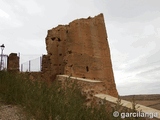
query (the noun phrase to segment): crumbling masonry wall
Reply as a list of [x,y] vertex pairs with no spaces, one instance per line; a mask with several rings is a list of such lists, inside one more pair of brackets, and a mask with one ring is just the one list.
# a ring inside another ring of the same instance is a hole
[[8,56],[7,65],[7,71],[16,72],[20,71],[19,70],[19,56],[18,58],[17,53],[12,53]]
[[104,82],[108,94],[116,96],[118,95],[116,88],[112,67],[110,52],[110,51],[108,43],[108,39],[105,26],[103,14],[100,14],[92,18],[90,17],[86,19],[78,19],[73,21],[67,25],[60,25],[50,30],[48,30],[48,33],[46,39],[46,46],[47,52],[48,54],[43,56],[42,63],[42,72],[46,79],[51,80],[51,81],[55,79],[56,75],[64,74],[82,78],[97,80],[100,80]]

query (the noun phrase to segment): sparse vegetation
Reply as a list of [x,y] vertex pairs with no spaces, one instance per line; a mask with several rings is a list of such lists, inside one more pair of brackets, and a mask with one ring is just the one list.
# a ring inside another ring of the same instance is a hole
[[[112,111],[108,109],[106,104],[102,104],[98,107],[94,107],[92,106],[87,108],[84,104],[85,102],[85,98],[81,93],[80,89],[75,85],[77,84],[72,84],[72,87],[67,87],[67,89],[64,89],[61,84],[57,81],[55,81],[50,85],[48,87],[48,84],[44,82],[40,81],[33,81],[29,80],[29,77],[25,74],[12,74],[1,70],[0,75],[0,97],[5,103],[10,104],[17,104],[22,106],[27,113],[30,113],[27,115],[35,116],[33,117],[37,120],[115,120],[120,119],[120,117],[116,118],[117,117],[113,117],[113,113],[114,109]],[[120,106],[120,98],[118,104],[118,110]],[[134,119],[132,118],[125,118],[128,119]]]

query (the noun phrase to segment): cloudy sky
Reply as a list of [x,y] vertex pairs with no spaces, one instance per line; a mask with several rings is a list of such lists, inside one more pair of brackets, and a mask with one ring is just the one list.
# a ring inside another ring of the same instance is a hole
[[104,14],[109,43],[110,47],[115,79],[118,91],[120,95],[137,94],[160,94],[160,6],[160,0],[61,0],[57,1],[49,0],[46,1],[42,0],[0,0],[0,44],[5,44],[6,47],[4,51],[5,55],[13,52],[21,54],[21,62],[27,61],[32,58],[36,58],[42,54],[46,54],[45,43],[45,38],[47,34],[47,30],[57,26],[59,24],[67,24],[75,19],[80,18],[86,18],[90,15],[92,17],[100,13]]

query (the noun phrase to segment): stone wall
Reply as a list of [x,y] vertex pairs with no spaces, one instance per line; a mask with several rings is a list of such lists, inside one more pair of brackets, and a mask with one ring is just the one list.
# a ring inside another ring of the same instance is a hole
[[48,55],[43,55],[42,58],[42,68],[41,66],[42,70],[42,74],[41,72],[42,78],[46,81],[53,81],[55,78],[54,79],[55,75],[54,76],[51,70],[51,65],[50,56]]
[[7,67],[7,71],[11,71],[15,72],[19,71],[19,56],[18,58],[17,53],[12,53],[8,56]]
[[90,17],[86,19],[78,19],[73,21],[67,25],[60,25],[50,30],[48,30],[48,33],[46,38],[46,42],[47,56],[44,56],[42,64],[42,69],[43,75],[47,76],[52,82],[58,74],[59,75],[64,74],[82,78],[93,79],[99,80],[104,82],[109,95],[112,95],[117,96],[118,94],[117,92],[113,73],[111,60],[110,51],[108,43],[108,39],[105,26],[103,14],[100,14],[92,18]]

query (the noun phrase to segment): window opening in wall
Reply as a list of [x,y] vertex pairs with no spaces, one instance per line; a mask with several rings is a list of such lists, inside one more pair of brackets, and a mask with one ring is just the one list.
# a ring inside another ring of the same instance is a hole
[[70,54],[73,52],[71,50],[67,52]]
[[59,43],[61,41],[59,37],[58,39]]
[[56,38],[54,37],[50,39],[52,39],[53,42]]
[[88,72],[89,71],[89,67],[87,65],[86,67],[86,71]]

